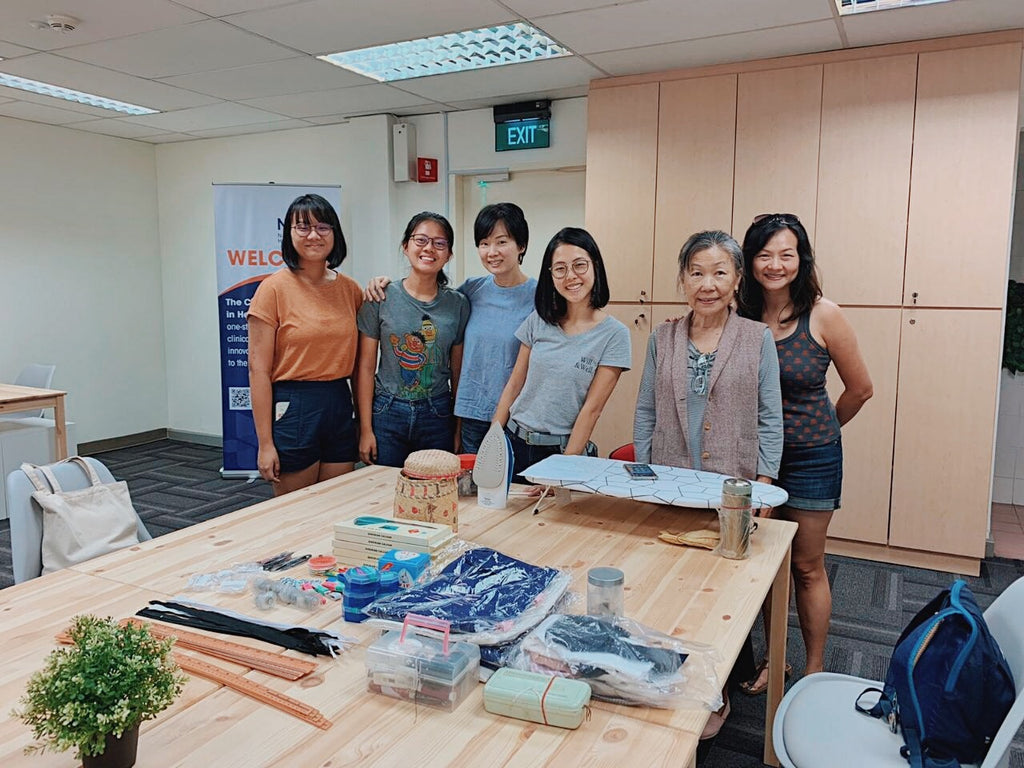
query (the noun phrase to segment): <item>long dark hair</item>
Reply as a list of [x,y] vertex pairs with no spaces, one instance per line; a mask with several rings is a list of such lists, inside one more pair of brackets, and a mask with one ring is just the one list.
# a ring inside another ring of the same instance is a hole
[[343,262],[347,254],[347,246],[336,211],[324,197],[316,194],[306,194],[296,198],[287,209],[283,225],[284,229],[281,245],[282,259],[291,270],[299,269],[299,257],[291,238],[291,228],[294,223],[309,223],[312,216],[317,222],[329,224],[334,231],[334,243],[327,260],[327,267],[333,269]]
[[[440,214],[428,211],[423,211],[413,216],[408,223],[401,240],[402,248],[406,247],[416,228],[424,221],[431,221],[438,224],[444,231],[448,244],[449,261],[453,254],[454,233],[453,228],[447,218]],[[444,288],[448,285],[449,279],[443,268],[436,273],[437,284],[439,288]]]
[[[780,231],[788,229],[796,236],[799,265],[797,275],[789,287],[792,309],[788,316],[779,318],[780,323],[786,323],[810,311],[822,294],[811,245],[806,230],[798,218],[794,214],[780,213],[758,216],[747,230],[743,242],[744,272],[752,278],[754,274],[754,260],[772,237]],[[764,291],[756,279],[748,279],[741,282],[739,298],[739,315],[761,321],[764,305]]]
[[547,245],[542,261],[535,296],[535,308],[541,319],[550,324],[556,324],[565,317],[568,307],[567,300],[556,290],[550,270],[555,250],[562,245],[570,245],[578,247],[587,252],[591,260],[594,273],[594,283],[590,296],[590,307],[601,308],[607,305],[610,297],[606,273],[601,254],[594,238],[585,229],[567,226],[554,235]]

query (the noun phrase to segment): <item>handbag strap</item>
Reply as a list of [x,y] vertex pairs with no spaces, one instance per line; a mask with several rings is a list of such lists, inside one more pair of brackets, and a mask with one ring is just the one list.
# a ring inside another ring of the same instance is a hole
[[49,493],[53,492],[50,488],[45,485],[39,476],[39,467],[30,463],[22,463],[20,468],[29,479],[37,491]]
[[[38,491],[48,491],[60,494],[63,490],[51,468],[54,465],[35,465],[24,463],[21,467]],[[104,485],[99,476],[91,465],[81,456],[72,456],[58,463],[74,463],[79,465],[86,474],[92,486]],[[38,476],[38,472],[42,473],[50,485],[49,489],[44,486]]]

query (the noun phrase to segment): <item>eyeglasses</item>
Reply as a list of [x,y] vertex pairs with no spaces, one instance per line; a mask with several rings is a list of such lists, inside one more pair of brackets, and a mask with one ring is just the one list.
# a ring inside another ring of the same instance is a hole
[[753,218],[752,224],[758,224],[766,220],[777,220],[781,223],[788,225],[796,224],[802,226],[800,221],[797,216],[787,213],[762,213]]
[[296,223],[292,225],[292,230],[304,238],[309,235],[311,231],[315,230],[320,237],[325,237],[333,232],[333,228],[330,224],[324,223],[318,223],[312,226],[307,223]]
[[419,247],[426,247],[428,243],[432,243],[434,248],[438,251],[447,251],[449,247],[449,241],[444,238],[431,238],[421,234],[410,236],[409,240]]
[[589,271],[591,263],[588,259],[576,259],[571,264],[559,263],[549,268],[553,277],[560,280],[565,278],[568,274],[571,266],[572,272],[578,276],[584,275]]

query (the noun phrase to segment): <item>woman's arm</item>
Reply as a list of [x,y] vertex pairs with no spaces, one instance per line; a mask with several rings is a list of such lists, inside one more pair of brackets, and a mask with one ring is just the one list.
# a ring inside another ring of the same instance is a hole
[[649,339],[646,358],[638,393],[634,419],[633,442],[637,462],[650,463],[651,457],[652,437],[656,422],[655,393],[655,385],[657,373],[656,336],[653,332]]
[[516,362],[508,380],[503,390],[491,421],[498,421],[503,427],[507,424],[511,405],[519,395],[525,383],[528,372],[531,348],[521,343]]
[[779,368],[777,349],[770,329],[765,328],[760,359],[758,381],[758,449],[757,480],[761,482],[770,482],[778,477],[783,447],[783,417]]
[[[464,344],[455,344],[450,349],[449,356],[450,374],[451,402],[453,413],[460,379],[464,348]],[[461,452],[461,419],[455,416],[454,441],[454,452],[457,454]]]
[[360,332],[357,360],[356,390],[359,425],[359,449],[360,459],[367,464],[375,463],[377,456],[377,446],[373,430],[372,415],[375,383],[374,376],[376,369],[379,340]]
[[248,316],[248,335],[249,339],[248,360],[251,404],[258,445],[257,467],[262,478],[270,482],[279,482],[280,466],[279,459],[273,439],[273,401],[271,377],[276,339],[276,329],[268,323],[253,316]]
[[586,399],[575,421],[567,444],[564,453],[568,455],[583,455],[597,421],[623,370],[622,368],[599,365],[588,390]]
[[823,298],[818,301],[813,310],[817,315],[817,325],[826,348],[844,385],[844,390],[835,404],[836,413],[841,426],[849,422],[873,394],[873,387],[868,370],[861,354],[853,328],[835,303]]

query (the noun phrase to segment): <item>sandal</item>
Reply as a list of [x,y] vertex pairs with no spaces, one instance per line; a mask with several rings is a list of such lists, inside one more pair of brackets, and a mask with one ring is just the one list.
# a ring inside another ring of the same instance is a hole
[[731,711],[731,703],[726,692],[724,704],[720,709],[711,713],[707,722],[699,738],[701,741],[716,737],[723,726]]
[[[739,688],[745,695],[755,696],[765,692],[768,686],[768,677],[765,675],[760,685],[758,683],[768,666],[768,661],[765,657],[756,667],[754,676],[750,680],[740,683]],[[787,681],[792,677],[792,667],[788,662],[785,666],[784,676]]]

